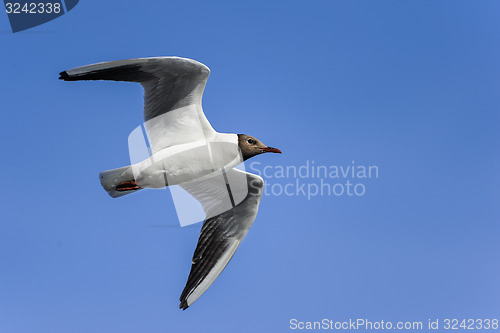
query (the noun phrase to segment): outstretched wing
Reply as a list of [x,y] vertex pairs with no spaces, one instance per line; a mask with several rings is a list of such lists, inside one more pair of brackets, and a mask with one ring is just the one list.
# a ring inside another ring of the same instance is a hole
[[90,80],[105,80],[135,82],[141,83],[144,89],[144,117],[146,130],[153,152],[157,151],[170,146],[205,139],[212,136],[215,132],[203,113],[201,102],[204,88],[210,73],[209,68],[201,63],[190,59],[175,57],[153,57],[97,63],[60,72],[60,79],[67,81]]
[[[261,177],[235,169],[232,169],[219,176],[226,180],[221,183],[216,177],[200,182],[193,182],[180,185],[201,203],[207,215],[202,227],[196,249],[193,256],[191,270],[185,287],[180,297],[180,307],[184,310],[200,297],[215,280],[226,266],[255,219],[262,194],[263,181]],[[242,175],[245,182],[238,181]]]

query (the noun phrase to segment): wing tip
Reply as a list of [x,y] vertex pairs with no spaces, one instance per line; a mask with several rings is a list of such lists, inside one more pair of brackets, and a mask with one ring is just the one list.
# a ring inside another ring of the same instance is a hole
[[61,80],[66,80],[64,81],[70,80],[70,77],[68,73],[66,72],[68,71],[62,71],[64,72],[60,72],[59,75],[60,75],[58,79]]
[[185,299],[183,300],[181,300],[181,302],[179,306],[179,309],[182,309],[184,311],[190,306],[187,304],[187,300]]

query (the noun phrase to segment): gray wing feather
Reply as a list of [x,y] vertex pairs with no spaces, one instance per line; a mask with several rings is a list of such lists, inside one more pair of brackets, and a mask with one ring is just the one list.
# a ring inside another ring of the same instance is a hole
[[180,297],[180,307],[184,310],[188,308],[194,301],[200,297],[215,280],[225,267],[231,258],[255,219],[262,194],[263,181],[261,177],[252,174],[246,173],[247,177],[248,191],[246,198],[233,208],[218,215],[205,220],[202,227],[196,249],[193,256],[191,270],[185,287]]
[[92,80],[106,80],[132,82],[139,82],[144,87],[144,117],[146,129],[153,152],[178,144],[189,142],[210,137],[216,133],[202,111],[201,101],[205,85],[210,73],[208,67],[194,60],[176,57],[155,57],[153,58],[142,58],[99,63],[76,68],[61,72],[59,79],[67,81]]
[[145,89],[145,103],[144,116],[145,122],[167,112],[191,104],[201,105],[202,94],[210,72],[208,67],[194,60],[176,57],[154,57],[152,58],[143,58],[105,62],[79,67],[61,72],[59,79],[67,81],[90,80],[109,80],[141,83]]

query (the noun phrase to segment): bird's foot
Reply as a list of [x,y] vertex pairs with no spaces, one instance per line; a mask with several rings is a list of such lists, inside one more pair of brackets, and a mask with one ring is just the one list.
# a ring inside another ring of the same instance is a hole
[[127,182],[123,182],[116,186],[116,191],[123,191],[134,190],[138,190],[141,188],[137,185],[136,181],[125,181]]

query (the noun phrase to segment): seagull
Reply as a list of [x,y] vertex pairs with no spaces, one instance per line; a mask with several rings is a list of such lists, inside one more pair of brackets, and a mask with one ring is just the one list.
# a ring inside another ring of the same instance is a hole
[[147,188],[162,188],[177,184],[199,202],[204,210],[205,217],[193,257],[191,269],[184,289],[180,297],[180,309],[186,310],[209,288],[226,266],[255,220],[262,195],[264,181],[260,176],[237,169],[246,160],[262,153],[282,153],[279,149],[267,146],[253,136],[242,134],[218,133],[212,127],[202,110],[202,95],[211,70],[203,64],[191,59],[176,57],[151,57],[98,63],[75,68],[61,72],[59,79],[66,81],[99,80],[134,82],[140,83],[144,89],[144,126],[149,143],[149,157],[125,167],[106,171],[100,173],[101,184],[111,197],[116,198]]

